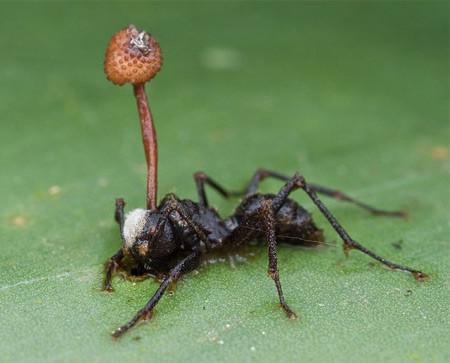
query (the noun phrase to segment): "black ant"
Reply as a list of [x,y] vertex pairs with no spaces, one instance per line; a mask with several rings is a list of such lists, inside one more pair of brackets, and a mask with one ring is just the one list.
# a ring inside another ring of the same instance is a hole
[[[111,290],[111,277],[114,270],[118,267],[125,256],[133,260],[135,272],[139,274],[149,273],[154,274],[162,272],[166,274],[158,289],[149,301],[130,321],[113,332],[113,337],[119,337],[141,320],[149,316],[169,285],[179,279],[182,274],[191,270],[198,266],[202,256],[212,251],[240,246],[254,240],[265,239],[268,245],[268,274],[274,280],[281,306],[289,318],[296,319],[296,314],[287,304],[283,295],[277,264],[277,243],[300,244],[304,241],[320,244],[323,240],[323,231],[317,228],[310,214],[296,202],[288,197],[295,189],[303,189],[319,209],[342,239],[345,253],[352,249],[356,249],[366,254],[392,269],[409,272],[418,280],[425,279],[426,273],[391,262],[373,252],[354,240],[350,236],[318,197],[318,193],[355,204],[376,215],[403,216],[403,212],[390,212],[377,209],[356,200],[338,191],[314,184],[308,183],[299,174],[289,177],[267,170],[258,170],[243,193],[229,192],[203,172],[194,173],[199,197],[199,203],[186,199],[179,199],[175,194],[168,194],[154,210],[135,209],[124,217],[124,199],[117,199],[115,217],[120,227],[123,246],[108,262],[106,272],[105,289]],[[216,211],[209,206],[205,191],[205,183],[226,198],[242,194],[244,197],[234,214],[223,220]],[[277,194],[261,194],[257,192],[259,183],[267,177],[275,178],[286,182]]]
[[[156,207],[157,175],[157,161],[156,134],[143,83],[152,78],[160,69],[162,60],[159,45],[149,33],[139,31],[132,25],[113,35],[106,53],[105,69],[108,79],[119,85],[132,82],[137,102],[147,163],[147,209],[134,209],[125,216],[123,199],[116,199],[115,219],[119,225],[123,246],[106,264],[105,290],[111,291],[112,274],[116,269],[129,267],[133,275],[165,275],[160,286],[148,302],[130,321],[113,332],[113,337],[119,337],[143,319],[148,318],[170,284],[177,281],[181,275],[195,268],[200,264],[202,257],[213,251],[227,250],[247,244],[251,241],[264,239],[268,246],[268,273],[275,283],[281,307],[290,319],[295,319],[296,315],[286,302],[282,290],[277,264],[277,243],[302,244],[306,243],[321,244],[324,239],[322,230],[317,228],[310,214],[289,196],[295,189],[302,189],[312,200],[342,239],[345,254],[352,249],[357,249],[392,269],[409,272],[418,280],[426,279],[427,275],[420,271],[388,261],[355,241],[350,236],[317,196],[321,194],[352,203],[376,215],[404,216],[404,212],[392,212],[380,210],[358,201],[336,190],[309,183],[299,174],[289,177],[270,171],[261,169],[255,173],[246,189],[242,193],[230,192],[202,172],[194,173],[199,198],[199,202],[179,198],[173,194],[167,194]],[[243,196],[242,201],[230,217],[222,219],[214,208],[209,207],[204,186],[209,185],[224,197]],[[259,183],[269,177],[285,181],[284,185],[277,194],[261,194],[257,192]]]

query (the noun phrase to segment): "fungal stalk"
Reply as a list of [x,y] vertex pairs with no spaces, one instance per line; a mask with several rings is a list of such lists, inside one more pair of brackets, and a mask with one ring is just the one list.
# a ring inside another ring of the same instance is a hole
[[147,194],[146,201],[147,209],[152,210],[156,209],[157,195],[157,145],[156,132],[144,85],[156,75],[160,69],[162,64],[162,58],[160,46],[156,40],[148,33],[144,31],[139,31],[133,24],[113,35],[107,47],[104,64],[104,70],[108,80],[117,85],[123,85],[130,82],[133,86],[140,120],[142,137],[147,167]]

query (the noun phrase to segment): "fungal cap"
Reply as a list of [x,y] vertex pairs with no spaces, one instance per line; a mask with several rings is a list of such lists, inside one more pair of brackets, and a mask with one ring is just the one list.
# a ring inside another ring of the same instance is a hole
[[145,83],[154,77],[160,69],[162,65],[162,56],[159,44],[150,34],[144,31],[139,31],[134,25],[130,25],[113,35],[108,45],[105,56],[104,69],[107,79],[117,85],[122,85],[126,83],[139,84]]

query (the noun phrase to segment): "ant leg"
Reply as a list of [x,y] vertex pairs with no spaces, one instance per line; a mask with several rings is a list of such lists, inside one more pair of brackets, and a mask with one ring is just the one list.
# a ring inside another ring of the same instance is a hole
[[[107,291],[114,291],[111,284],[112,276],[115,271],[119,266],[120,263],[124,256],[122,249],[118,250],[107,262],[105,268],[105,278],[104,285],[103,289]],[[124,209],[125,202],[122,198],[117,198],[115,202],[115,211],[114,216],[115,220],[119,225],[121,238],[123,242]]]
[[208,206],[205,190],[205,184],[207,184],[214,189],[225,198],[228,198],[232,196],[247,196],[256,193],[260,182],[268,177],[272,177],[280,180],[287,181],[289,177],[270,171],[263,169],[258,169],[250,181],[248,186],[242,191],[229,191],[212,179],[204,172],[198,172],[194,173],[194,179],[196,183],[200,203],[204,206]]
[[124,256],[123,251],[121,248],[120,250],[115,253],[108,261],[106,264],[105,269],[105,278],[104,285],[103,289],[107,291],[111,292],[114,290],[111,284],[112,276],[119,266],[120,263]]
[[[346,256],[351,249],[356,249],[378,261],[392,269],[410,273],[418,280],[423,280],[428,277],[426,274],[418,270],[405,266],[394,263],[378,255],[360,244],[351,238],[350,236],[318,197],[315,191],[305,180],[302,176],[295,174],[280,192],[284,190],[290,189],[289,193],[294,190],[300,188],[304,190],[326,218],[344,242],[343,248]],[[274,205],[276,202],[277,196],[273,201]]]
[[407,217],[407,212],[403,211],[389,211],[376,208],[369,205],[363,202],[357,200],[349,196],[338,190],[333,189],[315,184],[309,184],[310,188],[316,192],[330,197],[341,201],[345,201],[353,204],[367,211],[373,215],[378,216],[382,216],[399,217],[403,218]]
[[157,304],[170,284],[171,283],[179,279],[182,273],[186,271],[195,260],[201,254],[197,251],[192,253],[179,262],[170,272],[168,276],[164,279],[157,290],[151,298],[143,308],[137,312],[135,316],[131,320],[114,331],[111,335],[115,338],[118,338],[128,331],[128,330],[134,326],[141,320],[150,317],[153,309]]
[[[338,190],[311,183],[310,182],[309,187],[316,192],[341,201],[345,201],[353,204],[365,210],[374,215],[381,216],[402,217],[406,217],[407,213],[403,211],[390,211],[382,210],[355,199]],[[246,189],[240,194],[250,195],[257,192],[260,182],[269,177],[283,181],[287,181],[292,178],[285,175],[272,171],[264,169],[258,169],[255,173]]]
[[258,191],[259,185],[263,180],[269,177],[284,181],[288,181],[290,178],[279,173],[260,168],[255,172],[248,185],[244,190],[245,191],[241,194],[250,195],[254,194]]
[[206,173],[202,172],[194,172],[194,178],[196,185],[199,198],[199,204],[204,207],[208,207],[208,201],[206,196],[205,187],[205,183],[211,187],[215,190],[225,198],[228,198],[236,193],[228,191],[219,184],[210,178]]
[[289,319],[296,319],[297,316],[293,310],[289,307],[285,301],[279,277],[279,273],[277,265],[277,244],[275,230],[275,220],[274,211],[271,200],[266,200],[263,204],[260,215],[264,224],[265,230],[265,235],[268,245],[268,256],[269,260],[268,273],[270,277],[274,280],[276,287],[279,299],[281,306],[287,315]]
[[[226,198],[234,196],[248,196],[256,193],[261,182],[268,177],[284,181],[288,181],[290,177],[276,172],[264,169],[258,169],[251,179],[247,187],[242,191],[229,191],[213,180],[206,174],[202,172],[198,172],[193,175],[196,183],[199,199],[201,205],[207,207],[208,205],[204,184],[207,184],[217,191],[221,195]],[[316,192],[341,201],[345,201],[353,204],[363,209],[376,216],[406,217],[407,213],[403,211],[393,211],[383,210],[372,206],[353,198],[338,190],[316,184],[310,183],[310,187]]]
[[122,240],[123,240],[123,228],[124,224],[125,216],[124,212],[125,202],[123,198],[117,198],[115,201],[115,211],[114,215],[115,221],[119,224],[120,232]]

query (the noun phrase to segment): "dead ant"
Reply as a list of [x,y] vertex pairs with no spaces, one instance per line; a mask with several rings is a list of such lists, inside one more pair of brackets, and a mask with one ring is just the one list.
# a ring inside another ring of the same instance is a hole
[[[149,75],[150,79],[159,69],[160,63],[155,67],[155,62],[160,56],[159,44],[147,33],[138,31],[133,25],[114,35],[107,50],[105,70],[109,79],[118,84],[133,82],[141,122],[148,169],[146,209],[134,209],[125,216],[124,211],[125,202],[122,198],[116,199],[115,219],[119,225],[123,245],[109,260],[106,265],[105,290],[112,291],[111,281],[114,270],[131,264],[131,272],[136,275],[165,275],[160,286],[144,307],[128,322],[111,334],[118,338],[143,319],[148,318],[170,284],[177,281],[181,275],[199,266],[202,257],[213,251],[226,250],[246,244],[254,240],[266,240],[268,247],[268,274],[274,280],[281,306],[288,317],[294,319],[296,315],[286,302],[282,290],[277,263],[277,243],[299,244],[310,243],[321,244],[324,239],[322,230],[317,228],[310,214],[295,201],[289,198],[290,193],[301,188],[311,199],[341,238],[346,255],[352,249],[358,250],[392,269],[411,273],[416,279],[421,280],[428,276],[423,272],[394,263],[376,254],[354,240],[350,236],[316,194],[320,194],[352,203],[375,215],[381,215],[402,217],[405,213],[380,210],[354,199],[339,191],[307,182],[304,177],[298,174],[290,177],[272,171],[261,169],[256,172],[243,192],[230,192],[203,172],[194,173],[194,177],[199,198],[198,202],[179,198],[173,194],[167,194],[156,207],[156,137],[141,77],[136,81],[136,72],[116,74],[122,67],[117,67],[124,52],[131,60],[135,56],[147,61],[157,70]],[[243,196],[242,200],[232,215],[224,219],[220,217],[216,210],[209,206],[205,190],[206,184],[224,197]],[[258,194],[259,183],[269,177],[286,182],[276,194]]]
[[[356,249],[379,261],[390,268],[412,273],[417,280],[427,277],[423,272],[391,262],[373,252],[354,240],[350,236],[318,197],[317,193],[353,203],[376,215],[403,216],[403,212],[390,212],[377,209],[353,199],[338,191],[314,184],[308,183],[299,174],[289,177],[270,171],[261,169],[255,173],[244,193],[244,197],[234,214],[223,220],[216,211],[209,206],[205,191],[205,184],[210,186],[223,196],[228,197],[241,194],[228,191],[201,171],[194,174],[199,196],[199,203],[179,198],[173,194],[167,195],[155,210],[134,209],[124,218],[124,199],[117,199],[115,217],[120,227],[123,246],[108,262],[106,272],[105,289],[111,290],[111,277],[114,270],[118,267],[125,256],[132,258],[137,274],[168,272],[158,289],[149,301],[130,321],[113,332],[113,337],[119,337],[141,320],[150,314],[163,295],[169,284],[179,279],[182,274],[198,266],[202,256],[214,250],[229,248],[242,245],[257,239],[265,239],[268,245],[269,276],[274,280],[281,306],[289,318],[295,318],[296,314],[287,304],[283,295],[277,264],[277,243],[301,244],[303,241],[320,243],[324,240],[322,231],[316,227],[310,214],[295,201],[289,198],[290,193],[297,189],[303,189],[343,240],[345,252]],[[277,194],[261,194],[257,192],[259,184],[266,177],[272,177],[286,182]]]

